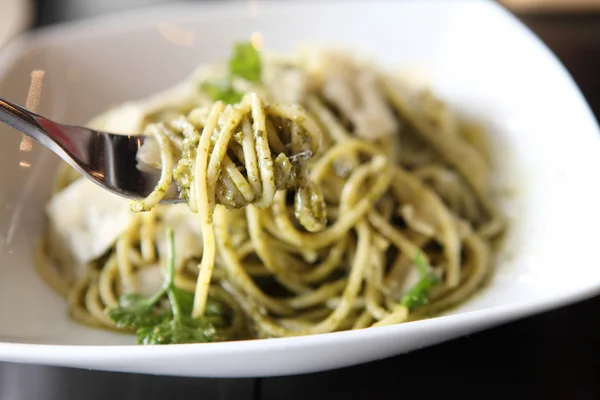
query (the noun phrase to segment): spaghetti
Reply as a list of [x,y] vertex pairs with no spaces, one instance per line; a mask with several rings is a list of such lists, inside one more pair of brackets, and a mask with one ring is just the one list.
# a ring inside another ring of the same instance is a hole
[[[202,89],[224,76],[220,69],[197,72],[182,91],[137,104],[138,114],[126,113],[124,107],[113,110],[93,123],[106,130],[137,124],[150,139],[139,160],[162,170],[159,184],[147,198],[134,202],[112,233],[102,238],[108,245],[87,253],[65,243],[57,208],[81,181],[66,165],[60,172],[49,211],[50,226],[40,245],[38,268],[48,283],[68,299],[70,315],[82,323],[112,329],[123,328],[105,311],[119,307],[123,294],[147,292],[158,284],[149,277],[167,273],[167,254],[173,251],[173,285],[192,294],[191,318],[218,318],[216,340],[294,336],[395,324],[433,315],[471,297],[491,276],[493,247],[504,228],[491,196],[490,177],[491,162],[484,132],[463,120],[428,92],[416,92],[402,85],[400,80],[339,52],[305,52],[293,59],[263,58],[260,82],[230,75],[226,92],[233,104],[217,101]],[[174,179],[188,206],[158,204]],[[164,228],[174,229],[174,248],[168,249]],[[92,201],[73,202],[86,211],[101,206]],[[123,202],[113,199],[120,212]]]

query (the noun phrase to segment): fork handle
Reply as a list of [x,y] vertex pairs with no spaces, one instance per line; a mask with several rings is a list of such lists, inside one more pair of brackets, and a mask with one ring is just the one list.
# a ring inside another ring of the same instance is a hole
[[43,129],[37,120],[41,117],[27,109],[7,100],[0,98],[0,120],[15,129],[41,142],[45,145],[47,145],[49,140],[45,134]]

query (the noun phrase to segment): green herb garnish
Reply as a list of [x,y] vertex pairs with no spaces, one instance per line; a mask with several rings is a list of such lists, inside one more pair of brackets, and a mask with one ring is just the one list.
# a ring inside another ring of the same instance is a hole
[[159,301],[163,294],[159,291],[160,297],[148,299],[136,294],[126,294],[120,297],[119,302],[119,307],[111,309],[107,312],[108,316],[114,321],[119,328],[134,329],[144,326],[152,326],[157,324],[161,321],[162,315],[155,310],[155,304]]
[[202,84],[201,89],[204,92],[214,101],[222,101],[228,104],[232,104],[239,103],[243,96],[243,94],[234,90],[231,85],[231,82],[227,81],[225,84],[207,83]]
[[[167,273],[162,288],[152,297],[148,298],[135,294],[127,294],[120,297],[118,307],[108,310],[107,314],[119,328],[132,329],[136,331],[138,344],[169,344],[207,342],[215,340],[217,336],[217,331],[214,324],[208,318],[192,318],[191,314],[193,303],[193,295],[175,286],[174,282],[175,266],[173,229],[167,229]],[[168,299],[169,307],[164,307],[164,301]]]
[[411,311],[428,303],[429,299],[429,292],[431,288],[440,283],[440,279],[438,277],[427,265],[420,252],[418,252],[415,257],[414,261],[419,275],[419,280],[403,297],[400,303]]
[[242,78],[250,82],[259,82],[262,69],[260,55],[254,46],[249,42],[239,43],[235,45],[233,54],[229,60],[228,66],[229,66],[228,76],[225,82],[221,84],[215,83],[205,83],[201,85],[201,90],[207,94],[213,101],[222,101],[228,104],[234,104],[240,102],[244,94],[234,90],[232,84],[233,77],[237,77]]
[[245,43],[239,43],[235,45],[233,55],[229,61],[229,71],[232,76],[237,76],[245,79],[251,82],[259,82],[261,75],[261,62],[260,55],[252,43],[247,42]]

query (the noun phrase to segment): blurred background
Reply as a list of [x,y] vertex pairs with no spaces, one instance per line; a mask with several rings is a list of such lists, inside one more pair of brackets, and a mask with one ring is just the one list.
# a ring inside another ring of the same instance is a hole
[[[447,343],[391,359],[325,373],[269,379],[236,380],[189,379],[146,376],[7,364],[0,363],[0,400],[43,399],[50,400],[93,399],[139,399],[192,398],[234,400],[255,399],[294,399],[328,400],[342,396],[346,399],[389,398],[427,399],[432,398],[497,399],[600,399],[600,296],[580,303]],[[574,78],[599,119],[600,112],[600,0],[503,0],[499,1],[536,33],[562,61]],[[172,0],[0,0],[0,49],[13,36],[19,32],[57,23],[165,3]],[[435,372],[431,367],[452,359],[453,368]],[[316,0],[270,0],[275,1],[320,1]]]
[[[167,3],[175,0],[38,0],[34,2],[39,5],[39,15],[44,14],[45,19],[49,22],[54,22],[58,20],[78,18],[105,13],[162,3]],[[546,13],[551,12],[555,12],[559,13],[566,12],[589,12],[600,11],[600,0],[500,0],[505,6],[518,13],[523,12],[531,13],[542,12]]]
[[[498,1],[514,13],[547,43],[563,62],[574,76],[585,95],[591,103],[600,102],[600,81],[593,72],[600,69],[600,0],[500,0]],[[0,47],[13,35],[22,30],[73,20],[172,2],[177,0],[0,0]],[[270,0],[274,1],[320,1],[318,0]],[[199,2],[204,0],[186,0]],[[208,0],[212,1],[228,1],[226,0]]]

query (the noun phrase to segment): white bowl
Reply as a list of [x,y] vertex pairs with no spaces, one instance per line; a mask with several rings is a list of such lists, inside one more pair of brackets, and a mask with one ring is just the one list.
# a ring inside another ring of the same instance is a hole
[[[183,79],[200,63],[225,59],[233,41],[247,39],[254,31],[261,31],[267,48],[286,51],[303,42],[340,45],[371,56],[384,65],[410,69],[419,68],[438,94],[467,114],[483,121],[494,136],[503,182],[513,192],[503,200],[511,225],[505,250],[499,257],[496,276],[490,286],[466,304],[440,317],[393,326],[305,337],[208,344],[144,347],[131,345],[132,337],[85,328],[67,319],[66,303],[41,282],[32,265],[32,246],[44,223],[43,206],[49,191],[57,158],[37,144],[21,145],[21,135],[1,125],[0,140],[0,341],[0,360],[146,373],[223,377],[280,375],[323,370],[384,358],[440,342],[584,298],[600,292],[600,269],[596,262],[597,233],[600,222],[600,190],[595,178],[600,168],[600,144],[598,128],[582,96],[561,64],[527,29],[495,3],[470,1],[380,2],[252,2],[183,4],[54,27],[20,38],[0,55],[0,96],[24,103],[32,69],[46,71],[39,112],[63,122],[82,123],[114,103],[145,96]],[[183,42],[167,34],[174,27],[185,32]]]

